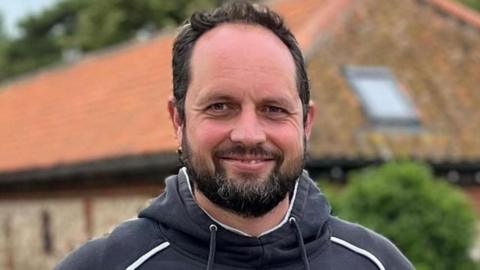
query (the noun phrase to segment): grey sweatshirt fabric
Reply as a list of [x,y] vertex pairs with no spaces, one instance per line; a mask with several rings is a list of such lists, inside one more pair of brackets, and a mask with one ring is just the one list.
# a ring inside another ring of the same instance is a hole
[[89,242],[67,256],[55,269],[60,270],[95,270],[100,269],[119,270],[218,269],[232,270],[249,269],[304,269],[341,270],[345,269],[370,270],[386,269],[393,270],[414,269],[412,265],[392,243],[385,238],[361,226],[344,221],[330,215],[330,207],[324,196],[305,171],[298,180],[288,214],[280,225],[258,237],[251,237],[217,222],[207,215],[196,203],[193,197],[185,168],[182,168],[178,175],[169,177],[166,181],[166,190],[148,207],[140,213],[138,218],[119,225],[110,235]]

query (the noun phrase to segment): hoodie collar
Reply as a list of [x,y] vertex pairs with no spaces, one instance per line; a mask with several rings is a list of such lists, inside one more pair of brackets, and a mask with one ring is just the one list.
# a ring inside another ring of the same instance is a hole
[[302,233],[306,249],[309,255],[323,251],[323,247],[329,242],[329,231],[326,225],[330,212],[330,208],[324,197],[309,177],[305,170],[297,182],[288,213],[282,223],[258,237],[252,237],[218,222],[206,214],[197,204],[193,196],[186,172],[182,168],[178,175],[167,178],[165,192],[154,201],[150,206],[140,213],[140,217],[151,219],[158,223],[162,234],[173,245],[193,256],[206,261],[209,252],[210,234],[209,226],[216,223],[219,228],[216,234],[216,254],[215,263],[241,267],[246,265],[260,268],[277,267],[294,263],[301,263],[298,253],[299,246],[295,228],[287,220],[293,216],[297,220],[298,226]]
[[[248,237],[256,237],[247,233],[235,228],[228,225],[224,224],[213,217],[209,213],[199,206],[205,214],[217,224],[225,229],[237,234],[242,235]],[[294,203],[290,203],[288,210],[285,216],[280,223],[272,228],[267,230],[263,232],[257,237],[261,237],[270,233],[274,231],[282,226],[287,223],[290,217]],[[192,186],[187,171],[186,167],[180,168],[180,172],[185,176],[188,187],[190,192],[190,197],[194,198]],[[298,178],[294,187],[293,195],[290,202],[294,202],[295,200],[298,188]]]

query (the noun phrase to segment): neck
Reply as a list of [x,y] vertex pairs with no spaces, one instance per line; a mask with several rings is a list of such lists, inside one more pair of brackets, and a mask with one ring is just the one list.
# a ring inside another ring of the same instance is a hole
[[269,230],[281,223],[288,211],[289,205],[289,200],[288,195],[273,209],[263,216],[259,217],[249,218],[243,217],[237,214],[228,211],[220,207],[213,203],[198,190],[196,188],[194,195],[198,205],[212,217],[223,224],[224,224],[241,231],[251,236],[259,237],[264,232]]

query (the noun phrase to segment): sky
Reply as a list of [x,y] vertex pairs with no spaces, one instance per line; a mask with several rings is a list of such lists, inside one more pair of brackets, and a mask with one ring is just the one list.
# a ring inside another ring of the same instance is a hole
[[18,35],[18,31],[15,26],[16,22],[21,18],[28,14],[41,12],[45,8],[49,6],[58,1],[59,0],[0,0],[0,13],[2,14],[4,26],[8,34],[13,36]]

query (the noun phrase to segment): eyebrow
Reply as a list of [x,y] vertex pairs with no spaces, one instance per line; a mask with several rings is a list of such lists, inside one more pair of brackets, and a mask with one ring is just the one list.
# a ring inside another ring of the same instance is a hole
[[[225,91],[221,90],[213,90],[209,94],[199,98],[197,104],[203,105],[203,104],[215,101],[230,101],[234,102],[239,99],[233,94],[225,94]],[[261,98],[259,101],[260,104],[274,104],[279,105],[291,110],[295,109],[295,99],[290,98],[282,96],[267,96],[269,97]]]
[[214,94],[207,95],[199,98],[198,103],[201,104],[208,103],[214,101],[232,101],[236,100],[236,98],[230,95],[227,95],[223,93],[212,93]]
[[261,103],[266,104],[276,104],[287,108],[288,109],[294,109],[295,107],[295,101],[290,98],[281,97],[277,97],[273,98],[269,97],[262,100],[261,99]]

